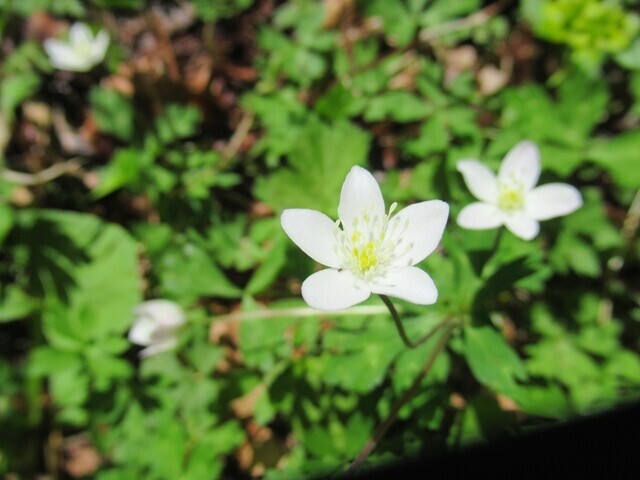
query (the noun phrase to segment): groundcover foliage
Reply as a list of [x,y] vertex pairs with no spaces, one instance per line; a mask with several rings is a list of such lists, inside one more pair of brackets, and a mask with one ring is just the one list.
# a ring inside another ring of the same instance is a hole
[[[542,0],[485,2],[480,0],[227,0],[221,1],[35,0],[0,4],[0,474],[27,479],[43,473],[53,477],[110,479],[299,478],[338,474],[416,455],[433,455],[619,405],[640,397],[640,304],[638,227],[640,223],[640,42],[637,0]],[[312,209],[336,221],[345,178],[352,172],[371,171],[389,210],[438,199],[449,205],[449,219],[437,249],[423,256],[415,267],[429,273],[438,293],[437,302],[423,305],[391,297],[397,321],[379,296],[372,269],[385,265],[377,226],[366,243],[344,222],[344,243],[358,245],[354,263],[327,266],[365,278],[375,294],[346,310],[324,311],[308,307],[300,293],[304,281],[322,267],[292,242],[279,220],[286,209]],[[472,202],[491,202],[466,184],[459,161],[476,159],[496,174],[508,153],[524,140],[540,153],[539,185],[562,184],[577,188],[580,206],[541,221],[539,233],[526,239],[509,221],[535,194],[498,174],[497,211],[506,218],[487,229],[465,229],[455,220]],[[410,349],[400,332],[413,342],[431,332],[422,344]]]

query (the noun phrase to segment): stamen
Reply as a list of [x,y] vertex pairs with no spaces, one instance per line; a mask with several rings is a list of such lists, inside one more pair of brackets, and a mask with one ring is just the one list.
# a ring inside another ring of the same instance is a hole
[[337,241],[339,252],[344,261],[344,265],[358,277],[365,280],[375,277],[383,276],[390,265],[398,256],[407,254],[411,249],[403,237],[409,226],[409,219],[403,219],[392,216],[397,208],[395,201],[390,207],[387,215],[371,215],[367,208],[361,214],[352,220],[353,229],[347,234],[345,230],[339,229],[340,237]]
[[522,185],[518,182],[508,184],[502,183],[499,188],[498,199],[498,206],[503,210],[510,212],[522,208],[524,201],[524,194]]

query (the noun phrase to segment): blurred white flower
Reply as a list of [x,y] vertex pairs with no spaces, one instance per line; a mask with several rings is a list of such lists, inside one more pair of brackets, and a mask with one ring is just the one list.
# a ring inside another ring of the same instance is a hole
[[501,164],[497,177],[488,167],[476,160],[462,160],[457,163],[457,168],[461,173],[469,190],[479,201],[464,207],[457,218],[457,224],[468,229],[491,229],[504,225],[515,235],[526,240],[532,240],[539,232],[539,221],[569,214],[579,208],[583,204],[580,192],[572,185],[561,183],[552,183],[536,187],[540,173],[540,155],[536,144],[530,141],[523,141],[509,151]]
[[109,37],[106,31],[100,30],[95,37],[87,25],[80,22],[75,22],[70,28],[67,40],[55,39],[48,39],[44,41],[44,48],[48,55],[51,65],[56,68],[63,70],[79,72],[84,72],[88,71],[103,60],[109,43]]
[[173,348],[177,343],[177,330],[185,321],[185,317],[181,308],[174,302],[162,299],[156,299],[143,302],[134,309],[135,321],[129,332],[128,338],[132,343],[146,347],[140,353],[140,357],[147,357]]
[[323,310],[336,310],[350,307],[367,299],[371,293],[394,296],[418,304],[425,305],[434,303],[437,298],[437,288],[429,275],[420,269],[413,266],[428,256],[438,245],[447,221],[449,206],[440,200],[427,201],[411,205],[392,216],[397,204],[392,204],[387,215],[381,191],[374,177],[365,169],[355,165],[348,174],[342,187],[338,213],[340,220],[334,223],[329,217],[318,211],[307,209],[286,209],[281,216],[281,224],[287,234],[305,253],[318,262],[329,267],[311,275],[302,283],[302,296],[310,306]]

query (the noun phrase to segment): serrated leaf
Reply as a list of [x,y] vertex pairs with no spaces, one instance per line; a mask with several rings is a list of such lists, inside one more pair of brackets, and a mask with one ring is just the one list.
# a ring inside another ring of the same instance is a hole
[[517,380],[523,380],[527,378],[527,372],[521,360],[499,333],[490,327],[469,327],[464,330],[464,354],[470,368],[477,380],[494,390],[508,395],[512,393]]
[[431,109],[425,100],[409,92],[401,91],[389,91],[371,99],[367,105],[364,112],[365,121],[374,122],[388,119],[403,123],[410,122],[422,119],[431,113]]
[[228,280],[222,271],[216,265],[210,255],[194,243],[188,242],[180,246],[175,247],[164,252],[159,261],[158,267],[163,290],[166,295],[180,299],[186,304],[201,296],[208,295],[229,298],[236,298],[241,296],[241,290]]
[[610,172],[616,181],[621,185],[632,188],[637,188],[640,183],[640,170],[638,167],[638,153],[640,150],[640,130],[635,129],[625,132],[611,139],[599,139],[593,142],[591,146],[587,151],[587,155],[589,159],[597,163]]
[[130,140],[135,132],[134,127],[134,114],[130,99],[116,91],[95,87],[89,92],[89,97],[92,107],[92,112],[99,127],[102,131],[112,134],[118,138],[125,141]]
[[[137,263],[138,259],[137,244],[121,226],[104,223],[92,215],[61,211],[43,210],[36,212],[36,220],[31,230],[24,233],[29,237],[30,266],[36,274],[34,281],[38,281],[45,294],[46,305],[43,314],[43,331],[51,343],[62,349],[78,351],[85,342],[92,342],[113,335],[121,335],[131,324],[133,307],[140,302],[140,292]],[[27,232],[47,232],[45,236],[35,237]]]
[[39,303],[36,299],[26,294],[18,285],[9,285],[3,289],[0,304],[0,323],[8,322],[20,319],[25,317],[37,309]]
[[305,127],[297,139],[288,157],[290,168],[281,168],[267,177],[259,177],[253,190],[256,196],[278,211],[288,208],[309,208],[319,210],[331,215],[335,215],[342,185],[347,174],[352,166],[365,164],[369,146],[369,135],[358,127],[345,121],[339,121],[332,124],[326,124],[315,119]]

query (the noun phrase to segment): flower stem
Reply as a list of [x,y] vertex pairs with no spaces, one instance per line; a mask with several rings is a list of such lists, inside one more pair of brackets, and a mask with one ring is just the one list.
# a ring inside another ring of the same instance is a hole
[[399,315],[395,307],[391,301],[386,295],[380,294],[380,297],[389,310],[398,330],[398,331],[403,342],[408,348],[416,348],[432,337],[446,322],[446,321],[439,323],[423,336],[414,342],[409,339],[403,326]]
[[[448,326],[444,333],[440,338],[437,344],[427,359],[421,370],[414,380],[411,386],[393,406],[390,413],[387,417],[375,430],[371,437],[358,454],[347,470],[347,475],[354,474],[357,470],[376,447],[381,439],[395,421],[401,409],[417,392],[423,379],[425,378],[433,366],[438,356],[447,344],[452,332],[455,327],[455,323],[450,322],[451,319],[447,319],[438,326],[447,324]],[[438,328],[437,326],[434,331]]]
[[491,260],[494,256],[498,250],[503,234],[504,228],[499,228],[496,233],[491,247],[487,254],[486,258],[482,266],[482,270],[481,270],[484,275],[484,271]]

